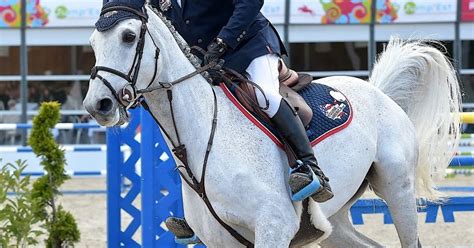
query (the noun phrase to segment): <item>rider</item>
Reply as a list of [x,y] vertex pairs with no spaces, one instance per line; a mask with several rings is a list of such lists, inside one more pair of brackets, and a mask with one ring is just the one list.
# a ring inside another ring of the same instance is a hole
[[[204,64],[220,59],[225,61],[224,67],[230,68],[247,76],[252,81],[262,87],[265,97],[260,91],[256,91],[259,104],[291,148],[298,160],[289,177],[289,185],[293,195],[301,191],[306,197],[311,196],[316,202],[323,202],[329,200],[333,195],[327,179],[319,167],[302,122],[294,110],[282,97],[279,92],[279,59],[281,55],[285,55],[286,51],[275,29],[260,11],[263,5],[264,0],[208,0],[204,1],[192,0],[151,0],[152,5],[161,7],[176,29],[190,46],[199,46],[207,51],[204,57]],[[316,179],[320,181],[321,187],[313,189],[308,191],[309,185]],[[129,0],[136,4],[143,4],[145,0]],[[266,96],[268,103],[264,100]]]
[[[249,80],[260,86],[264,93],[256,91],[258,102],[263,112],[267,114],[298,160],[296,165],[292,165],[292,170],[289,177],[289,186],[293,197],[298,194],[300,200],[311,196],[316,202],[323,202],[329,200],[333,195],[327,179],[319,167],[302,122],[292,107],[282,97],[279,92],[279,64],[280,56],[286,55],[286,51],[275,29],[260,12],[264,0],[151,0],[151,4],[162,9],[165,15],[169,18],[176,29],[190,46],[198,46],[207,51],[204,56],[204,64],[221,59],[225,61],[224,67],[232,69],[247,76]],[[195,242],[192,231],[184,219],[170,218],[166,225],[174,232],[177,237],[183,237],[184,242]],[[112,2],[122,2],[134,6],[143,6],[145,0],[112,0]],[[319,181],[319,189],[315,182]]]

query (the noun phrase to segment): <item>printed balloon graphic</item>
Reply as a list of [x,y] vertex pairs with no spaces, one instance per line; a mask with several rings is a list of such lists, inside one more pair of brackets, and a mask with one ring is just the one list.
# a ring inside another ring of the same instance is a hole
[[[21,0],[0,0],[0,27],[20,27],[21,23]],[[38,27],[45,26],[48,22],[48,15],[44,9],[40,4],[40,0],[27,0],[27,8],[26,6],[27,16],[26,20],[27,22],[27,26],[32,27]]]
[[[326,14],[322,18],[322,24],[347,24],[370,23],[371,11],[371,0],[319,0]],[[391,0],[379,0],[377,3],[377,9],[376,18],[378,22],[389,23],[394,21],[397,17],[397,10],[391,2]]]

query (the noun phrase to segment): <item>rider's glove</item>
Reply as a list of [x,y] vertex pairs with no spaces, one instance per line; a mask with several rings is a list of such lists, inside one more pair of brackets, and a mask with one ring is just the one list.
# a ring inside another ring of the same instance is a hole
[[207,71],[208,74],[210,79],[213,84],[217,85],[223,82],[224,81],[223,78],[225,73],[222,69],[224,62],[224,60],[220,59],[216,60],[217,64],[213,68],[209,68]]
[[204,56],[204,64],[206,65],[213,61],[217,60],[218,59],[226,52],[228,47],[226,43],[221,39],[220,38],[216,38],[213,42],[211,42],[207,48],[207,52]]

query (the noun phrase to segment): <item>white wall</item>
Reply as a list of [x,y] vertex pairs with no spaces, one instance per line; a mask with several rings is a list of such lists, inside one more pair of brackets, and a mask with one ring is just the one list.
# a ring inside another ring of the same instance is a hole
[[[29,29],[26,34],[27,40],[27,44],[33,46],[61,45],[88,45],[90,36],[94,30],[91,26],[90,28],[45,28]],[[19,29],[0,29],[0,46],[20,46],[20,33]]]
[[[106,152],[104,151],[102,152],[65,152],[65,157],[67,162],[66,171],[87,172],[92,172],[90,171],[98,172],[106,170]],[[28,166],[25,171],[26,173],[33,172],[42,172],[43,170],[39,163],[40,163],[40,159],[38,159],[34,153],[30,152],[11,153],[1,152],[0,157],[2,160],[2,164],[8,162],[12,163],[19,159],[27,161]]]

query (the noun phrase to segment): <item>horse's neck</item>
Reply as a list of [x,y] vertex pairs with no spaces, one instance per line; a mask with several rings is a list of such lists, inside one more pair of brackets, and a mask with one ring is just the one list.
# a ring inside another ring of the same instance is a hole
[[[182,143],[187,145],[190,164],[194,165],[194,170],[196,174],[201,168],[204,155],[211,128],[214,103],[211,87],[202,76],[198,75],[192,78],[175,85],[172,90],[173,94],[173,98],[172,103],[177,127]],[[161,53],[160,73],[156,81],[166,82],[170,82],[190,73],[196,70],[183,53],[177,44],[170,31],[157,16],[151,14],[149,27],[151,35],[157,40],[160,47]],[[165,90],[159,90],[148,94],[145,97],[152,113],[158,120],[162,121],[164,127],[172,136],[172,140],[178,141],[174,133],[170,109],[167,95]]]

